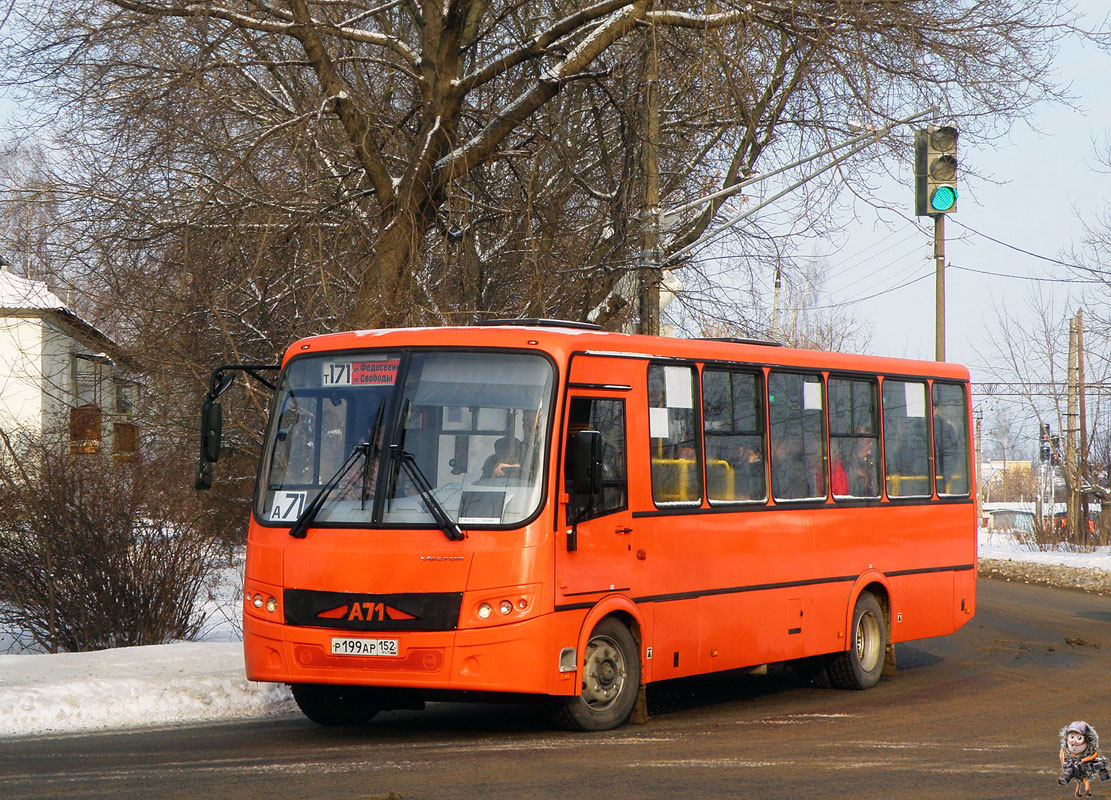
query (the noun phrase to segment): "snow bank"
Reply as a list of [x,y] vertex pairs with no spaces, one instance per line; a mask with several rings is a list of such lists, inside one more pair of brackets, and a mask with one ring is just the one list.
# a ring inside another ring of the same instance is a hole
[[979,536],[979,557],[983,559],[992,559],[1006,561],[1017,561],[1049,565],[1062,565],[1071,567],[1100,569],[1111,572],[1111,547],[1093,548],[1092,552],[1073,552],[1065,550],[1042,551],[1032,552],[1024,548],[1013,535],[1002,531],[993,531],[981,529]]
[[242,644],[231,642],[182,642],[167,645],[125,648],[87,653],[0,656],[0,736],[74,732],[141,727],[272,715],[295,709],[287,687],[249,682],[244,676]]

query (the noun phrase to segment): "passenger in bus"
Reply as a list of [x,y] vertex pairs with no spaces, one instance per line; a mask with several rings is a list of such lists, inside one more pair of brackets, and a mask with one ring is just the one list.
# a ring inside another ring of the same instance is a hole
[[765,471],[763,458],[759,448],[752,443],[743,441],[738,445],[737,455],[733,468],[735,499],[740,500],[762,500],[766,497],[765,488]]
[[520,441],[514,437],[501,437],[494,442],[494,452],[485,460],[480,478],[487,479],[505,477],[515,477],[521,472],[520,457],[522,446]]
[[[849,496],[849,483],[848,474],[844,466],[844,460],[839,452],[834,452],[831,462],[830,480],[832,492],[835,497],[845,496]],[[844,443],[838,440],[834,449],[838,451],[842,449]]]
[[772,478],[775,497],[787,499],[807,497],[809,489],[806,462],[803,453],[802,442],[798,436],[789,432],[784,432],[781,436],[772,435]]
[[[874,454],[875,440],[869,436],[860,436],[853,441],[848,468],[848,487],[851,495],[857,497],[873,497],[878,494]],[[861,429],[857,433],[867,433],[866,429]]]
[[935,405],[933,415],[933,433],[936,465],[935,469],[938,480],[948,480],[962,471],[962,446],[955,427],[942,416],[940,407]]
[[831,486],[834,496],[873,497],[878,495],[874,454],[874,439],[869,436],[867,428],[861,427],[857,432],[861,435],[851,439],[841,438],[837,440],[831,465]]

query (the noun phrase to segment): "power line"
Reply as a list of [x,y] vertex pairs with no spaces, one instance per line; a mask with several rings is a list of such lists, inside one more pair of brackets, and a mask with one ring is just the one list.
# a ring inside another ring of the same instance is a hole
[[958,225],[974,234],[1000,245],[1032,257],[1068,268],[1105,276],[1109,274],[1105,271],[1099,270],[1068,262],[1031,251],[981,232],[956,219],[951,220]]
[[861,302],[893,292],[919,282],[934,275],[932,264],[929,271],[917,277],[896,286],[891,287],[867,296],[856,298],[838,303],[829,304],[821,306],[808,306],[806,310],[822,310],[841,307]]
[[946,269],[953,269],[991,276],[1013,279],[1041,282],[1064,283],[1091,284],[1103,284],[1107,281],[1096,279],[1090,279],[1068,278],[1068,279],[1011,274],[978,269],[958,265],[949,263]]
[[[974,394],[985,397],[997,397],[1012,396],[1027,397],[1031,396],[1050,397],[1059,397],[1065,394],[1067,388],[1063,383],[1045,382],[972,382],[972,389]],[[1085,391],[1111,392],[1111,383],[1085,383]]]

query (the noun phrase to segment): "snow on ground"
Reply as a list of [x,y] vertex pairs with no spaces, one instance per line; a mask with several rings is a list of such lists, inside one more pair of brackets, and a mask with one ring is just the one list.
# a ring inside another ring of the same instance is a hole
[[[256,683],[245,680],[239,613],[243,566],[242,555],[233,566],[222,570],[203,609],[206,619],[199,641],[81,653],[0,655],[0,737],[134,728],[272,715],[296,710],[287,686]],[[0,652],[19,652],[10,632],[0,631]]]
[[[0,655],[0,737],[84,732],[147,727],[284,714],[296,709],[286,686],[248,682],[244,676],[238,612],[242,564],[223,573],[217,593],[204,606],[210,621],[200,641],[82,653]],[[980,557],[1111,570],[1111,548],[1102,548],[1090,553],[1029,551],[1011,535],[996,531],[982,531],[979,546]]]
[[1075,552],[1063,549],[1048,551],[1031,551],[1011,534],[1003,531],[980,530],[978,554],[980,558],[1028,562],[1049,565],[1063,565],[1072,567],[1095,568],[1111,572],[1111,547],[1092,548],[1092,552]]

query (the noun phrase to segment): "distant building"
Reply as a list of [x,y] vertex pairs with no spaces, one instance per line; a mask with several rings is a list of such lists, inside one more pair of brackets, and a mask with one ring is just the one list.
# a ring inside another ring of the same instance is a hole
[[1038,471],[1035,464],[1029,461],[996,461],[981,461],[980,468],[981,493],[986,502],[1005,501],[1023,502],[1035,500],[1038,488]]
[[105,450],[123,459],[138,453],[138,430],[131,417],[134,387],[120,349],[110,338],[74,313],[43,283],[16,276],[5,266],[0,267],[0,429],[8,435],[26,435],[34,437],[63,431],[73,452],[93,453]]

